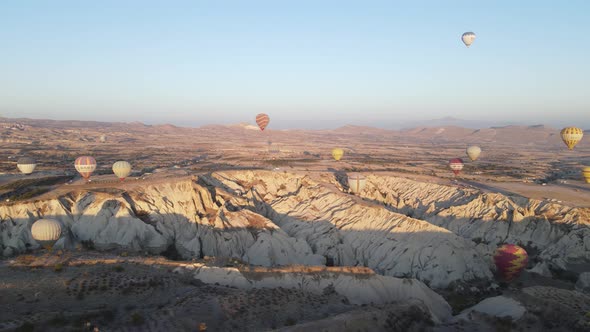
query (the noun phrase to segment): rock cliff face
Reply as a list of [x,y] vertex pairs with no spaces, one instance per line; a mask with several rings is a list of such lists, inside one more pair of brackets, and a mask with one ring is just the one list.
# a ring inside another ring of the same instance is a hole
[[590,261],[588,226],[581,211],[554,204],[520,198],[511,198],[396,178],[370,176],[361,198],[343,193],[331,175],[324,181],[316,181],[304,175],[261,171],[235,171],[199,176],[195,181],[185,180],[148,184],[144,187],[129,190],[115,189],[74,192],[50,200],[0,206],[0,249],[3,256],[18,254],[39,245],[31,238],[30,225],[40,217],[58,219],[65,227],[64,235],[56,244],[57,248],[73,248],[81,243],[100,249],[117,248],[158,253],[174,249],[184,258],[211,256],[234,257],[255,265],[269,266],[294,264],[367,266],[384,276],[416,278],[435,288],[447,286],[451,283],[491,278],[489,254],[495,244],[503,240],[520,242],[541,250],[540,257],[555,266],[566,269]]
[[390,210],[421,219],[444,228],[462,237],[485,245],[477,247],[487,256],[501,243],[515,243],[524,247],[533,255],[553,268],[581,272],[590,266],[590,214],[587,210],[569,207],[555,203],[515,196],[508,197],[500,194],[484,193],[474,190],[436,184],[422,183],[406,179],[392,177],[368,176],[366,189],[360,194],[364,199],[382,203]]

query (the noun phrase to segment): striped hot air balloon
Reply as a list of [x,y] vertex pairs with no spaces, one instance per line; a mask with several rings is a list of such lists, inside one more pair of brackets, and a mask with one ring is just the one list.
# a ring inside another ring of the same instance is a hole
[[24,174],[30,174],[34,171],[36,167],[36,163],[34,159],[29,157],[21,157],[17,162],[17,168]]
[[506,281],[510,281],[519,275],[527,265],[528,261],[528,254],[522,247],[511,244],[504,244],[497,249],[493,257],[495,264],[497,268],[498,276]]
[[349,187],[352,192],[356,194],[363,190],[366,185],[366,179],[364,175],[356,173],[354,173],[350,175],[349,174],[348,179]]
[[584,178],[585,179],[586,183],[590,183],[590,167],[585,167],[582,169],[582,173]]
[[567,145],[568,149],[573,150],[573,149],[583,137],[583,130],[579,128],[575,127],[567,127],[562,129],[560,133],[562,139],[566,145]]
[[132,173],[131,172],[132,168],[130,163],[126,161],[118,161],[113,164],[112,169],[114,174],[122,181],[128,176]]
[[257,114],[256,118],[256,122],[261,130],[262,132],[266,128],[269,123],[269,119],[270,120],[268,115],[264,113],[259,113],[261,114]]
[[344,154],[344,150],[340,148],[334,148],[332,151],[332,155],[335,160],[338,161],[341,159]]
[[463,160],[460,158],[454,158],[449,161],[449,166],[455,175],[457,175],[460,173],[464,166]]
[[62,230],[62,226],[60,222],[56,220],[50,219],[39,219],[32,225],[31,232],[33,238],[40,244],[49,250],[61,236]]
[[93,157],[89,156],[80,156],[82,157],[78,157],[75,161],[75,167],[76,169],[84,179],[88,180],[91,175],[96,168],[96,165],[97,167],[96,161]]

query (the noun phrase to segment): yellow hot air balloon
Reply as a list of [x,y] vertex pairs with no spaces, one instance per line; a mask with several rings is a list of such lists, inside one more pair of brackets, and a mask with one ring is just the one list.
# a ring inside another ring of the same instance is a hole
[[56,220],[52,219],[40,219],[35,222],[32,226],[31,231],[32,236],[36,241],[49,250],[61,236],[62,230],[62,226],[60,222]]
[[332,155],[335,160],[338,161],[341,159],[344,153],[344,150],[340,148],[334,148],[332,151]]
[[471,146],[467,148],[466,152],[471,161],[475,161],[479,156],[481,152],[481,148],[477,146]]
[[584,178],[585,179],[586,183],[590,183],[590,167],[585,167],[582,169],[582,173]]
[[475,33],[471,32],[465,32],[462,36],[461,38],[464,44],[469,48],[470,46],[474,41],[476,37]]
[[131,172],[132,168],[130,163],[126,161],[118,161],[113,164],[112,169],[114,174],[122,181],[128,176],[132,173]]
[[566,127],[561,130],[561,137],[565,144],[567,145],[568,149],[573,150],[574,146],[581,140],[583,136],[583,132],[582,129],[575,127]]

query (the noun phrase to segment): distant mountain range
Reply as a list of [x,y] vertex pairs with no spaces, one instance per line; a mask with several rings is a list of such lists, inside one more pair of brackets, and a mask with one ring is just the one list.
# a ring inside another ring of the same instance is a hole
[[452,126],[477,129],[502,126],[517,125],[523,126],[527,124],[512,122],[491,121],[479,120],[465,120],[452,117],[444,117],[444,118],[428,120],[424,121],[410,121],[404,122],[400,124],[401,128],[402,129],[420,127],[431,127]]

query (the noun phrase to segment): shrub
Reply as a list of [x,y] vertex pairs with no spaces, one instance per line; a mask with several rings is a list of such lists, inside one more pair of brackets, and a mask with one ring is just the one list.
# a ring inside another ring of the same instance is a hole
[[141,314],[137,312],[136,312],[131,315],[131,323],[134,325],[143,325],[145,321],[145,320]]

